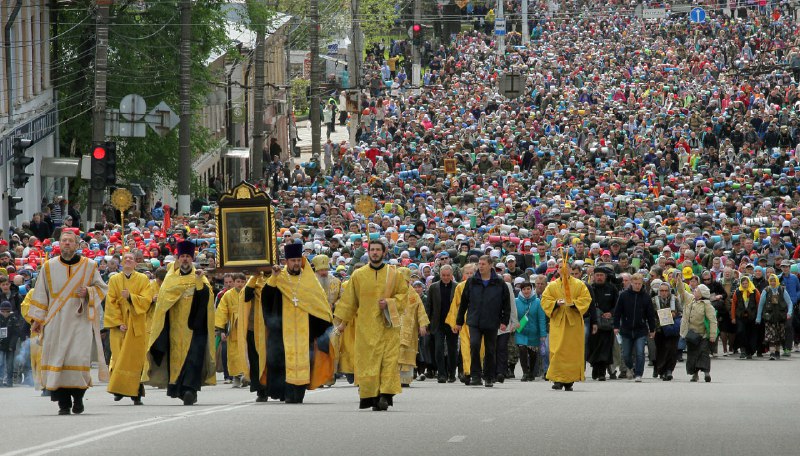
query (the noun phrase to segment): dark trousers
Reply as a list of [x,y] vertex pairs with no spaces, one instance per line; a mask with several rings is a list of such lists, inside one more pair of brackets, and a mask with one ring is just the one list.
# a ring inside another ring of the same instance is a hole
[[453,333],[447,326],[442,325],[434,335],[435,355],[436,364],[439,378],[450,377],[454,377],[456,370],[456,355],[458,339],[458,334]]
[[220,341],[221,349],[221,361],[223,365],[223,371],[224,379],[228,379],[232,377],[230,375],[228,371],[227,341]]
[[[482,371],[487,380],[494,381],[493,374],[496,370],[496,361],[497,329],[481,329],[477,327],[469,326],[470,335],[471,375],[472,379],[480,379]],[[481,368],[480,349],[482,340],[483,342],[485,351],[484,358],[483,371]]]
[[745,320],[741,318],[736,321],[737,331],[736,339],[739,346],[744,352],[746,355],[751,356],[757,352],[758,348],[758,329],[754,320]]
[[503,375],[504,377],[508,370],[508,344],[510,336],[510,333],[505,333],[497,336],[496,366],[496,373],[495,377],[498,375]]
[[535,377],[536,373],[534,369],[536,365],[536,361],[538,353],[538,347],[531,347],[519,345],[519,351],[520,363],[522,367],[524,375],[531,377]]
[[792,350],[794,343],[794,329],[793,324],[791,318],[785,322],[785,338],[783,346],[784,350]]
[[81,402],[86,391],[85,389],[71,388],[60,388],[52,391],[50,397],[52,402],[58,402],[60,409],[66,409],[72,407],[73,401],[77,403]]
[[655,348],[655,367],[657,375],[668,375],[672,373],[677,363],[677,356],[679,336],[665,336],[662,331],[657,331],[654,338]]

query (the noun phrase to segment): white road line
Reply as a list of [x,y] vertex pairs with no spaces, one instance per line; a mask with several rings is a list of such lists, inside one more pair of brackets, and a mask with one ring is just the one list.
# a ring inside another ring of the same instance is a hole
[[[203,416],[221,412],[226,412],[254,405],[253,399],[200,409],[196,409],[165,416],[159,416],[110,426],[34,446],[0,454],[0,456],[14,456],[22,454],[29,456],[36,456],[48,454],[57,451],[76,447],[134,430],[197,416]],[[330,390],[331,389],[330,388],[308,391],[305,395],[309,395]]]
[[461,435],[457,435],[452,437],[448,440],[448,443],[460,443],[464,441],[466,437],[467,436]]
[[1,454],[0,456],[13,456],[21,454],[40,455],[47,454],[57,450],[75,447],[106,438],[125,432],[162,423],[170,422],[195,416],[202,416],[242,408],[253,404],[252,400],[199,409],[191,410],[166,416],[161,416],[110,426],[30,447]]

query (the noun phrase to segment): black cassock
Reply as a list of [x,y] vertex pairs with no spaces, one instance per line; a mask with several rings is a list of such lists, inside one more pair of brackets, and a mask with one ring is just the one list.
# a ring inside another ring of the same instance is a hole
[[[283,340],[283,330],[282,301],[284,297],[278,288],[265,285],[262,290],[261,295],[262,312],[267,331],[267,372],[266,385],[260,384],[259,360],[255,345],[254,335],[253,331],[248,331],[247,338],[247,348],[250,367],[251,391],[257,392],[258,396],[284,401],[288,403],[302,403],[307,385],[294,385],[286,383],[285,352]],[[333,324],[308,314],[309,322],[309,355],[313,367],[313,342],[318,339],[325,339],[326,332]],[[252,300],[254,295],[252,288],[246,288],[245,300]]]

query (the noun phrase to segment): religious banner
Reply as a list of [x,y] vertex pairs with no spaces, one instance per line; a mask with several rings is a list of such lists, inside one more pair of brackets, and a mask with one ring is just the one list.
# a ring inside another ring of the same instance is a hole
[[217,238],[217,248],[219,269],[229,269],[244,270],[250,268],[265,268],[277,263],[275,217],[269,196],[247,182],[243,182],[219,198],[216,210],[216,217],[218,225]]

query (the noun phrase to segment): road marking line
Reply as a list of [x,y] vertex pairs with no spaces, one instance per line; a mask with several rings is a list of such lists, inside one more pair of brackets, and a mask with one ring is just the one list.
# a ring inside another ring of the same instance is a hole
[[4,453],[0,456],[12,456],[30,453],[30,456],[47,454],[57,450],[71,448],[133,430],[154,425],[197,416],[202,416],[235,409],[251,405],[253,401],[239,401],[234,403],[183,412],[165,416],[159,416],[137,421],[129,422],[102,428],[27,448]]
[[[0,454],[0,456],[14,456],[22,454],[29,456],[45,455],[59,450],[77,447],[83,445],[137,429],[197,416],[204,416],[219,412],[226,412],[250,406],[256,403],[251,400],[239,401],[227,404],[182,412],[164,416],[160,416],[109,426],[80,434],[9,452]],[[306,395],[327,391],[329,388],[308,391]]]
[[464,441],[466,437],[466,436],[461,435],[457,435],[455,436],[454,436],[448,440],[448,443],[460,443]]

